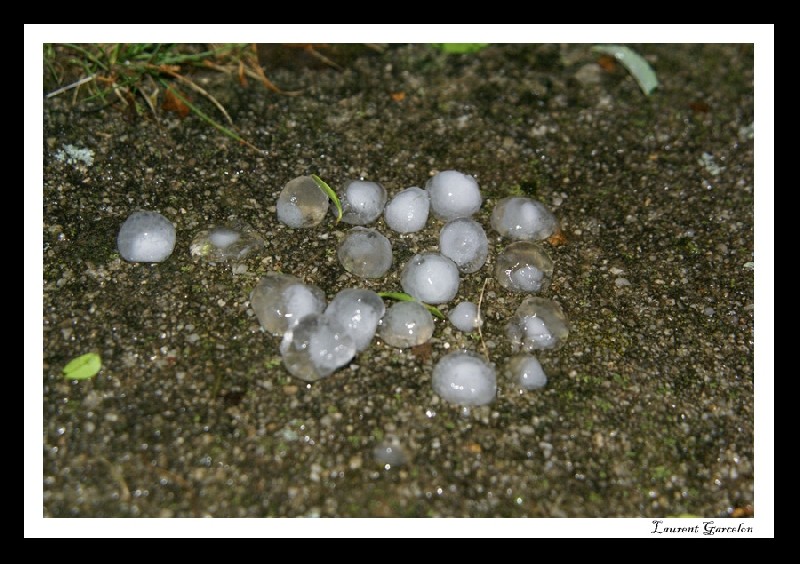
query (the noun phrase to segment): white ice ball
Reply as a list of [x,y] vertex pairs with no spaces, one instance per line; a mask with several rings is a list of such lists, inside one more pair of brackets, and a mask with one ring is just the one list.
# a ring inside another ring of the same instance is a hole
[[366,225],[374,222],[383,213],[387,198],[387,193],[384,187],[378,182],[351,180],[344,185],[344,194],[341,200],[343,211],[342,221],[349,224],[358,225]]
[[453,170],[448,170],[436,174],[427,181],[425,188],[429,193],[431,201],[431,209],[437,218],[447,221],[462,217],[469,217],[475,214],[480,208],[482,201],[478,183],[472,176]]
[[430,200],[428,192],[418,187],[410,187],[398,193],[386,206],[384,212],[384,219],[388,227],[397,233],[410,233],[419,231],[425,227],[428,218],[430,206]]
[[479,270],[485,263],[488,257],[488,239],[482,226],[477,222],[468,218],[458,218],[447,223],[440,231],[439,246],[440,253],[454,261],[461,272],[466,273],[473,273]]
[[496,376],[494,367],[477,354],[469,351],[456,351],[443,357],[434,368],[432,379],[434,391],[446,401],[464,406],[484,405],[492,402],[496,395]]
[[432,304],[440,304],[448,302],[456,296],[460,282],[458,268],[452,260],[438,253],[428,252],[415,255],[410,259],[403,269],[401,275],[401,284],[405,292],[425,303]]
[[473,331],[483,324],[480,318],[478,308],[475,303],[468,301],[462,301],[447,315],[450,322],[460,331],[469,333]]
[[165,261],[172,254],[176,241],[176,231],[174,225],[165,217],[157,212],[147,211],[139,211],[131,214],[121,226],[117,239],[117,247],[123,259],[129,262],[146,262],[153,263]]

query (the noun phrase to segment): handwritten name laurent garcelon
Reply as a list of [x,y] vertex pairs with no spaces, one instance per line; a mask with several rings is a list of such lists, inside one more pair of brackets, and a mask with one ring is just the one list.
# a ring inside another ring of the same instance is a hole
[[713,535],[720,533],[753,533],[753,527],[740,523],[735,526],[716,526],[714,521],[702,521],[704,523],[691,526],[665,526],[662,520],[653,520],[654,529],[650,532],[654,534],[690,533],[699,534],[701,533],[706,536]]

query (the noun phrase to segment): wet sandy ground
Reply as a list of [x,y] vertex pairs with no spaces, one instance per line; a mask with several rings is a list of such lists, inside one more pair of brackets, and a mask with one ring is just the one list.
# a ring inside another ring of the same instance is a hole
[[[269,70],[275,84],[304,92],[291,98],[212,75],[202,84],[223,102],[245,137],[267,152],[261,155],[218,134],[194,117],[128,120],[114,109],[73,108],[63,96],[44,104],[43,513],[45,517],[524,517],[741,517],[754,509],[754,58],[752,45],[633,45],[655,68],[662,86],[648,98],[620,65],[605,70],[586,45],[496,45],[469,56],[448,56],[421,44],[355,56],[342,71],[294,67]],[[395,350],[379,341],[332,377],[310,385],[291,377],[280,364],[277,339],[261,332],[247,298],[263,273],[276,268],[321,286],[329,298],[346,286],[400,292],[399,269],[416,252],[435,249],[441,223],[432,219],[421,233],[399,236],[376,224],[393,241],[395,266],[383,280],[363,281],[345,272],[336,261],[336,246],[348,227],[329,220],[312,230],[290,230],[275,220],[275,201],[282,186],[297,175],[317,173],[335,188],[350,177],[381,181],[392,194],[449,168],[475,175],[485,198],[478,218],[490,236],[490,261],[478,273],[464,276],[457,299],[482,300],[483,342],[438,321],[430,348]],[[522,194],[545,201],[562,222],[566,241],[549,249],[556,267],[548,296],[563,305],[573,328],[563,349],[538,355],[550,378],[546,390],[521,393],[503,371],[511,350],[503,326],[524,296],[505,291],[493,278],[494,256],[508,243],[489,230],[489,213],[500,197]],[[469,413],[443,402],[431,391],[431,366],[456,347],[487,353],[498,369],[498,399]],[[179,239],[173,256],[162,264],[128,264],[115,251],[116,231],[129,213],[138,209],[157,210],[175,222]],[[238,267],[206,264],[190,256],[189,245],[196,232],[232,217],[248,223],[267,240],[266,250]],[[71,358],[89,351],[100,353],[104,368],[94,380],[65,381],[60,370]],[[95,151],[92,166],[70,165],[53,157],[66,143]],[[386,468],[375,461],[372,451],[389,441],[404,449],[406,462]]]

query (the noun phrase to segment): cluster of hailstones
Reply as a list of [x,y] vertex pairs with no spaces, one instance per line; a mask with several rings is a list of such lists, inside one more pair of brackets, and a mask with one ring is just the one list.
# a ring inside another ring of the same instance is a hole
[[[437,305],[450,302],[457,296],[461,274],[475,273],[485,264],[488,256],[488,239],[482,226],[471,217],[479,210],[483,200],[474,177],[448,169],[430,178],[423,189],[414,186],[400,191],[387,203],[387,192],[379,182],[349,181],[342,187],[342,221],[355,226],[344,235],[336,256],[345,270],[360,278],[382,278],[393,264],[391,240],[373,228],[366,227],[383,214],[387,228],[399,233],[411,233],[424,229],[430,212],[445,223],[440,232],[438,252],[423,252],[412,257],[401,270],[401,286],[415,301],[397,301],[387,309],[382,298],[372,290],[357,288],[342,289],[328,304],[323,290],[288,273],[268,272],[250,293],[251,306],[264,330],[281,338],[280,351],[284,365],[292,375],[306,381],[321,380],[352,361],[356,354],[368,348],[376,333],[388,345],[402,349],[423,344],[433,337],[434,323],[430,311],[422,304]],[[548,378],[532,351],[558,348],[568,335],[567,319],[558,303],[534,295],[549,287],[554,264],[538,242],[559,233],[559,222],[542,203],[527,197],[510,197],[500,200],[491,214],[491,228],[512,241],[496,258],[495,277],[509,291],[528,294],[504,328],[515,352],[506,367],[522,389],[540,389]],[[445,355],[433,369],[433,390],[447,401],[465,406],[489,404],[496,396],[495,367],[475,352],[457,351]],[[175,244],[174,224],[154,211],[134,212],[121,226],[117,245],[123,259],[132,262],[161,262],[171,254]],[[313,178],[305,175],[287,182],[277,201],[277,219],[292,229],[317,226],[334,206]],[[212,262],[236,261],[265,246],[263,239],[248,225],[234,221],[199,232],[191,243],[191,253]],[[482,322],[477,304],[463,300],[450,311],[448,318],[457,329],[466,332],[476,331]]]

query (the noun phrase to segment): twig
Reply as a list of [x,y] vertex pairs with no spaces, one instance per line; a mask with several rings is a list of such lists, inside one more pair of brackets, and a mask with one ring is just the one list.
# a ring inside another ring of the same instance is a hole
[[482,335],[483,315],[482,317],[481,309],[484,293],[486,287],[491,278],[485,278],[479,297],[477,306],[478,326],[477,325],[479,337],[483,350],[485,356],[488,361],[489,357],[488,349]]
[[[260,81],[266,88],[280,94],[290,96],[294,96],[302,94],[302,90],[287,91],[281,89],[271,82],[262,71],[258,72],[252,68],[249,63],[245,65],[243,70],[244,74],[250,78]],[[234,72],[228,67],[214,63],[210,61],[204,61],[203,64],[209,69],[228,74]],[[255,67],[261,71],[260,67]]]
[[98,456],[98,460],[99,460],[108,466],[111,477],[116,480],[119,487],[119,500],[126,503],[130,500],[130,491],[119,464],[115,464],[111,462],[103,456]]
[[155,102],[158,98],[160,90],[157,84],[151,75],[147,75],[147,79],[151,82],[153,89],[152,93],[149,96],[145,93],[143,87],[140,91],[153,116],[157,117]]
[[96,73],[81,79],[68,85],[62,87],[46,95],[46,98],[51,98],[61,94],[71,89],[80,87],[82,85],[95,79],[97,75]]
[[322,62],[341,72],[341,71],[345,70],[341,66],[315,49],[312,44],[307,44],[304,48],[305,51]]

